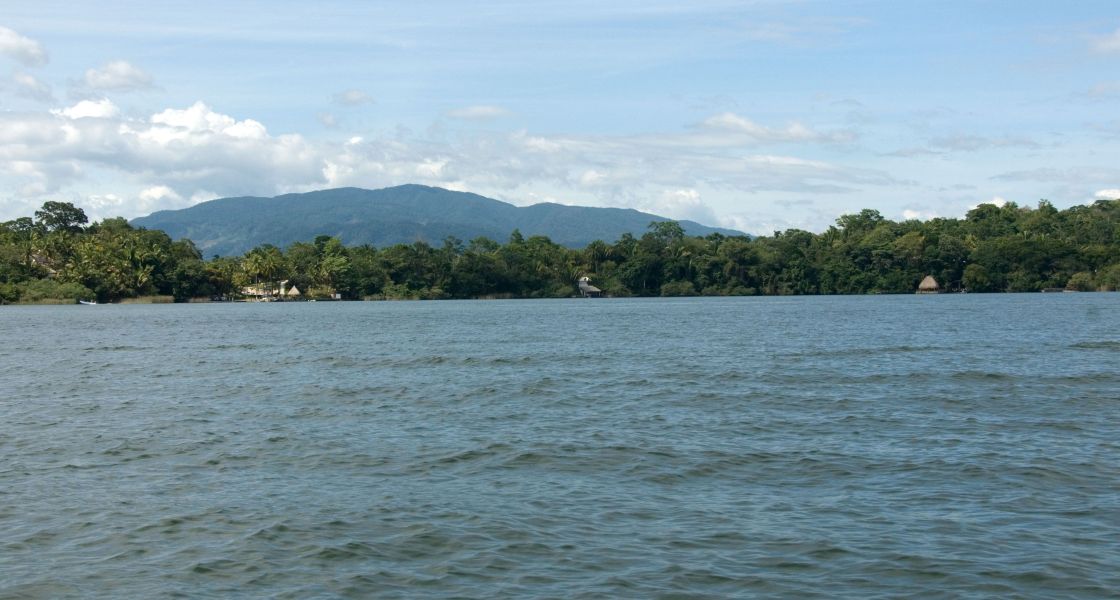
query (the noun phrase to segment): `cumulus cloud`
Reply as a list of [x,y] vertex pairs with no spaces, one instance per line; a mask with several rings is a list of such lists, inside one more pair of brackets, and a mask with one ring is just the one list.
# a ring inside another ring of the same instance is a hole
[[350,89],[334,94],[332,98],[333,102],[340,105],[353,107],[371,103],[374,101],[372,97],[364,92],[356,89]]
[[927,210],[909,209],[903,209],[902,214],[904,220],[928,220],[936,218],[939,216],[936,212]]
[[220,197],[220,195],[211,191],[202,189],[204,190],[199,190],[193,193],[190,198],[188,204],[192,205],[216,199]]
[[319,148],[323,159],[320,175],[326,184],[309,185],[305,188],[350,186],[375,187],[411,182],[472,191],[521,205],[544,200],[569,204],[630,207],[707,223],[739,226],[723,218],[716,219],[701,194],[717,196],[730,193],[745,199],[752,195],[793,193],[817,196],[865,190],[870,186],[899,185],[898,181],[884,172],[789,156],[744,152],[742,147],[729,146],[720,136],[697,136],[692,133],[633,136],[540,136],[523,131],[504,134],[494,133],[455,138],[455,143],[412,137],[408,134],[366,139],[357,144],[343,143]]
[[83,80],[84,86],[93,91],[115,91],[119,92],[145,89],[153,86],[153,79],[151,75],[127,62],[122,60],[118,60],[107,63],[100,68],[87,70]]
[[118,195],[113,193],[107,193],[105,194],[96,194],[88,196],[85,200],[84,204],[96,218],[103,218],[118,211],[121,206],[125,203],[125,199]]
[[1120,52],[1120,27],[1111,33],[1103,36],[1097,36],[1092,39],[1092,48],[1098,52],[1107,53]]
[[202,136],[213,134],[239,139],[262,139],[267,137],[267,130],[260,122],[250,119],[239,121],[230,116],[214,112],[204,103],[198,102],[186,109],[167,109],[150,117],[151,126],[136,133],[141,137],[163,144],[178,140],[187,140],[194,136]]
[[608,180],[608,176],[594,169],[588,169],[581,174],[578,179],[579,184],[583,186],[590,187],[601,185]]
[[44,48],[38,42],[24,36],[8,28],[0,26],[0,54],[29,67],[36,67],[45,65],[48,61],[48,55]]
[[444,160],[432,159],[425,159],[422,163],[415,165],[414,170],[416,176],[422,179],[429,180],[440,180],[443,175],[443,171],[449,161],[445,159]]
[[30,74],[22,72],[17,72],[12,75],[11,83],[15,94],[22,97],[43,102],[49,102],[53,101],[53,94],[50,86]]
[[129,212],[144,214],[157,211],[184,208],[196,203],[198,201],[184,198],[170,186],[157,184],[141,189],[129,206]]
[[721,140],[711,140],[708,145],[690,134],[651,136],[537,136],[522,132],[459,138],[454,145],[418,139],[371,139],[355,145],[344,144],[328,150],[322,172],[330,187],[387,185],[409,181],[447,187],[461,185],[519,203],[537,194],[569,202],[619,206],[641,206],[652,197],[660,199],[664,190],[712,188],[747,193],[782,191],[820,194],[850,192],[865,187],[898,183],[886,173],[781,155],[740,153]]
[[143,189],[139,194],[139,198],[146,201],[151,201],[163,199],[181,200],[181,196],[168,186],[162,185],[159,185]]
[[107,99],[101,99],[99,100],[84,100],[79,102],[73,106],[63,109],[53,109],[51,113],[71,119],[96,118],[113,118],[118,116],[120,112],[117,106]]
[[489,105],[476,105],[456,109],[448,111],[446,115],[451,118],[465,120],[492,120],[504,117],[509,115],[509,111],[501,107]]
[[[14,160],[7,162],[0,161],[0,175],[9,177],[20,183],[10,187],[16,190],[25,203],[29,199],[56,193],[68,182],[76,178],[81,171],[77,161],[55,161],[45,162],[33,160]],[[12,214],[11,217],[26,216],[26,214]]]
[[1100,200],[1102,199],[1107,200],[1111,200],[1120,199],[1120,188],[1111,188],[1109,189],[1105,189],[1099,190],[1094,194],[1094,198]]
[[[321,186],[324,181],[321,172],[323,152],[296,135],[271,136],[260,122],[217,113],[201,102],[183,109],[166,109],[146,119],[123,118],[115,105],[105,100],[84,100],[73,106],[48,113],[0,113],[0,179],[8,189],[30,196],[49,194],[105,174],[118,190],[131,184],[140,192],[124,194],[114,190],[124,216],[135,216],[152,208],[184,206],[197,200],[264,189],[281,193],[304,185]],[[108,207],[109,197],[100,192],[100,204]]]
[[688,188],[663,191],[656,202],[643,207],[653,213],[679,220],[689,220],[709,225],[721,222],[712,209],[702,201],[700,192],[695,189]]
[[[145,118],[126,117],[109,99],[87,100],[47,113],[0,113],[0,185],[32,197],[64,189],[83,197],[111,192],[122,200],[117,209],[125,216],[134,216],[162,208],[180,207],[213,197],[245,194],[264,195],[345,186],[376,188],[410,182],[474,191],[518,203],[547,196],[567,203],[635,207],[708,223],[717,221],[705,198],[731,193],[743,197],[764,192],[812,195],[845,193],[900,183],[885,172],[755,150],[757,136],[795,136],[820,140],[809,127],[747,133],[733,130],[743,124],[728,119],[732,131],[716,129],[627,136],[543,136],[521,131],[510,133],[481,133],[449,139],[401,130],[378,135],[311,142],[295,134],[274,135],[260,121],[223,114],[202,102],[161,110]],[[113,190],[89,189],[100,181],[115,181]],[[12,205],[15,199],[3,199],[0,210]]]
[[1008,204],[1008,200],[1000,196],[996,195],[990,200],[986,202],[982,202],[968,207],[968,211],[974,210],[980,206],[985,204],[989,204],[998,207],[1002,207]]

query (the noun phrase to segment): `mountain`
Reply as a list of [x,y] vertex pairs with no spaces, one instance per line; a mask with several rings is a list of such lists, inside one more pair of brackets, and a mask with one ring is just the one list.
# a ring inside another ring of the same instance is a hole
[[[205,255],[238,255],[266,242],[283,248],[296,241],[310,241],[319,235],[337,236],[347,245],[371,244],[378,247],[421,241],[436,245],[449,235],[467,241],[481,235],[503,243],[516,228],[526,237],[543,234],[561,245],[578,248],[598,239],[611,243],[627,232],[640,236],[652,221],[664,221],[669,219],[631,209],[579,207],[547,203],[520,207],[474,194],[418,185],[405,185],[377,190],[342,188],[273,197],[241,197],[217,199],[179,210],[160,211],[131,221],[132,225],[165,231],[173,238],[190,238]],[[691,221],[679,221],[687,234],[702,236],[717,232],[728,236],[745,235],[737,231],[707,227]]]

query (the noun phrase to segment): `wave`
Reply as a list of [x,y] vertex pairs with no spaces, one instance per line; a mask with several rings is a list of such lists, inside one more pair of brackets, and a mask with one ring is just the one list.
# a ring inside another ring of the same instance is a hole
[[1081,342],[1070,345],[1068,348],[1082,350],[1097,350],[1120,351],[1120,341],[1108,340],[1103,341],[1093,341]]

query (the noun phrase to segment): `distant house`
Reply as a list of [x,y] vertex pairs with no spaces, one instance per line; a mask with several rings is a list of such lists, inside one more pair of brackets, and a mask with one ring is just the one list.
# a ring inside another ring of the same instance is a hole
[[252,297],[258,300],[269,301],[275,300],[296,299],[300,298],[302,294],[298,288],[294,285],[290,288],[285,287],[289,280],[280,281],[279,289],[267,284],[258,284],[245,287],[240,290],[240,294]]
[[30,260],[33,265],[40,267],[46,270],[51,277],[58,275],[58,271],[54,269],[52,263],[45,255],[35,253],[30,255]]
[[257,285],[245,287],[240,290],[241,294],[248,296],[251,296],[259,298],[273,295],[273,290],[266,288],[262,285]]
[[602,290],[590,284],[590,277],[584,276],[578,280],[578,287],[583,298],[584,297],[588,297],[595,298],[602,297]]
[[937,281],[931,275],[927,275],[920,283],[918,287],[917,294],[935,294],[940,293],[941,289]]

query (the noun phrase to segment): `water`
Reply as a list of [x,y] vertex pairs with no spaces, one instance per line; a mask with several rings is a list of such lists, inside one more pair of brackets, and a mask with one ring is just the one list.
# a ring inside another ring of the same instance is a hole
[[1120,294],[949,296],[31,307],[0,308],[0,597],[430,597],[642,598],[811,597],[1108,597],[1120,584]]

